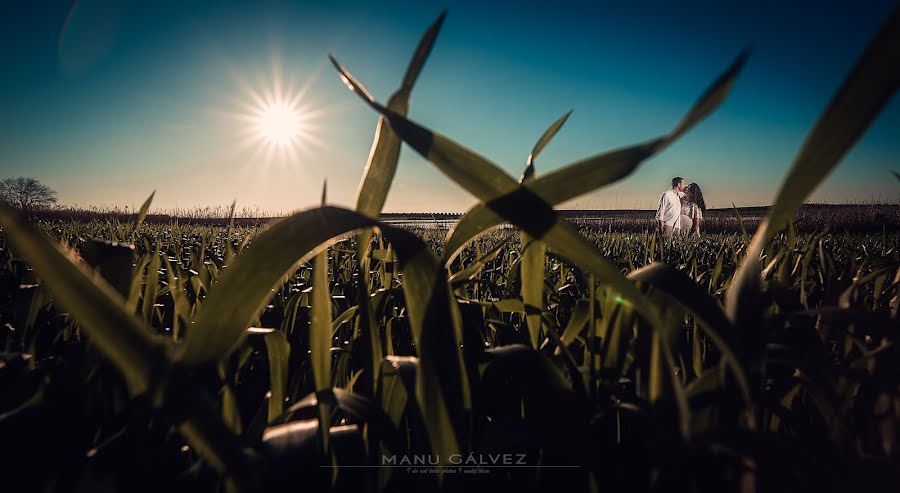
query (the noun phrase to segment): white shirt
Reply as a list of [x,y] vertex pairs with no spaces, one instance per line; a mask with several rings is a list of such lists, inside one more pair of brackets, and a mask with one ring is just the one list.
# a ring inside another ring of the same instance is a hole
[[671,226],[676,229],[680,229],[680,225],[681,203],[679,193],[672,189],[669,189],[661,194],[656,215],[656,219],[663,222],[664,225]]

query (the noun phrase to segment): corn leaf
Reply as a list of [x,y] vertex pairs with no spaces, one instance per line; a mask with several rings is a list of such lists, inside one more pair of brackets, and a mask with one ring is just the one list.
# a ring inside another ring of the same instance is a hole
[[522,228],[526,233],[544,242],[563,257],[595,273],[624,297],[634,303],[636,310],[651,320],[657,320],[657,312],[654,306],[646,300],[633,284],[622,276],[617,266],[596,252],[595,248],[569,224],[562,220],[548,204],[526,187],[521,187],[498,166],[470,150],[401,116],[392,113],[374,100],[365,88],[348,73],[333,57],[333,63],[347,86],[373,108],[389,118],[391,124],[403,140],[435,165],[449,177],[485,203],[498,214],[511,223]]
[[265,341],[269,364],[270,382],[270,390],[271,394],[268,400],[268,421],[271,422],[276,418],[281,415],[283,411],[287,387],[288,369],[288,359],[290,352],[290,346],[283,332],[275,330],[265,335],[264,339]]
[[[101,353],[113,363],[124,376],[132,393],[139,394],[150,390],[151,381],[168,372],[171,361],[161,338],[154,337],[135,315],[125,310],[125,299],[99,276],[73,260],[61,249],[19,217],[15,211],[0,200],[0,223],[9,242],[17,251],[21,252],[45,283],[55,301],[68,310]],[[212,417],[211,407],[201,399],[204,393],[181,389],[180,394],[191,398],[167,403],[165,397],[150,396],[162,400],[157,404],[181,407],[190,417],[179,425],[179,430],[194,448],[217,468],[227,470],[244,489],[252,489],[252,475],[233,435],[228,432],[221,421]],[[180,381],[181,386],[190,385]]]
[[893,96],[900,84],[900,8],[896,8],[867,47],[805,140],[779,190],[766,220],[761,223],[735,275],[727,296],[728,311],[733,320],[739,320],[739,313],[745,313],[753,308],[742,309],[749,299],[758,298],[759,284],[760,256],[766,244],[784,227],[806,199],[830,173],[870,125]]
[[213,286],[182,346],[181,359],[190,364],[215,362],[228,354],[250,322],[273,294],[272,287],[297,265],[308,260],[335,242],[337,238],[368,227],[378,227],[397,254],[404,281],[403,290],[410,324],[419,358],[416,388],[417,402],[421,409],[432,448],[444,459],[459,451],[459,438],[462,434],[466,411],[471,405],[470,390],[459,347],[456,307],[451,298],[445,272],[424,242],[411,233],[382,224],[364,215],[348,210],[327,206],[299,212],[280,221],[258,236],[223,274],[219,282]]

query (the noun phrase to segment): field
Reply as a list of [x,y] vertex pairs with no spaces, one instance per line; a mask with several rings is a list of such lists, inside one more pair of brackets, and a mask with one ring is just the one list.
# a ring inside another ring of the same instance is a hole
[[[758,324],[751,333],[717,332],[724,296],[746,243],[739,233],[663,242],[657,235],[583,230],[584,235],[623,272],[658,285],[645,294],[660,307],[669,307],[666,330],[657,333],[619,296],[589,273],[550,255],[540,272],[527,271],[517,230],[487,234],[464,250],[449,267],[449,285],[461,318],[461,351],[448,340],[442,366],[432,368],[426,385],[456,385],[445,405],[468,429],[460,435],[459,452],[525,454],[528,464],[579,466],[571,469],[494,469],[488,480],[501,485],[532,485],[540,489],[587,489],[594,483],[618,490],[696,487],[715,490],[751,481],[763,490],[896,484],[897,357],[896,353],[900,235],[830,233],[777,236],[767,257]],[[331,464],[378,464],[384,454],[431,455],[427,407],[413,399],[419,374],[416,344],[428,339],[412,325],[400,257],[378,237],[372,245],[368,281],[360,286],[353,238],[341,241],[315,258],[322,277],[307,263],[278,283],[272,297],[219,366],[184,377],[211,395],[204,412],[215,413],[256,457],[268,461],[266,483],[292,481],[327,489]],[[127,381],[91,347],[80,323],[56,305],[30,269],[2,245],[4,346],[2,437],[23,447],[4,448],[7,470],[50,486],[75,481],[88,489],[104,483],[118,489],[187,487],[199,479],[214,488],[217,476],[203,456],[170,431],[186,408],[182,397],[165,404],[130,398]],[[173,347],[183,343],[208,293],[228,265],[253,250],[258,228],[144,224],[133,248],[109,243],[131,239],[132,224],[41,222],[40,227],[76,250],[105,277],[149,329]],[[335,488],[352,489],[367,484],[402,490],[429,487],[436,475],[417,477],[398,470],[340,468]],[[317,433],[315,370],[325,371],[331,430],[330,457]],[[326,302],[328,341],[316,341],[310,331],[315,302]],[[538,306],[526,305],[521,295],[529,286],[525,275],[542,286]],[[416,231],[438,256],[444,240],[439,230]],[[325,362],[312,360],[317,343],[328,352]],[[744,369],[744,390],[733,372],[736,364]],[[526,321],[532,312],[540,317],[533,332]],[[445,478],[458,487],[474,479]],[[823,475],[822,461],[834,465]],[[359,300],[368,291],[368,307]]]
[[[381,118],[354,210],[323,204],[267,223],[187,224],[183,221],[146,221],[152,195],[132,218],[81,221],[44,218],[0,203],[0,345],[0,457],[4,484],[12,491],[294,491],[731,491],[897,491],[900,487],[897,443],[900,420],[900,236],[893,213],[872,209],[868,228],[841,228],[832,221],[809,220],[803,203],[865,131],[900,83],[900,56],[900,15],[894,13],[860,58],[801,146],[769,208],[754,217],[721,218],[731,224],[697,238],[666,238],[651,230],[565,219],[554,206],[622,179],[704,119],[725,99],[749,55],[743,53],[707,88],[670,133],[540,174],[535,160],[567,120],[565,114],[537,141],[519,179],[465,147],[406,118],[410,93],[444,18],[426,31],[397,93],[383,106],[334,58],[341,79]],[[395,172],[401,140],[480,201],[447,230],[413,224],[402,227],[379,220]]]

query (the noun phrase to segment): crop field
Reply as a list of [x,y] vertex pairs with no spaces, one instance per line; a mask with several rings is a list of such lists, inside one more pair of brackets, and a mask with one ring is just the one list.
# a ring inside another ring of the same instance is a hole
[[[664,237],[654,230],[566,220],[552,207],[622,179],[702,120],[724,100],[748,57],[744,52],[704,92],[670,133],[540,174],[537,157],[566,122],[567,114],[552,124],[534,147],[519,179],[462,145],[407,118],[410,93],[444,18],[424,34],[398,92],[383,106],[335,59],[331,59],[347,87],[381,116],[354,210],[331,206],[323,189],[322,205],[265,223],[214,225],[145,220],[153,195],[131,219],[69,220],[38,218],[0,203],[0,466],[7,491],[694,491],[898,491],[900,487],[900,233],[890,213],[880,213],[876,227],[854,230],[802,219],[803,203],[868,127],[900,83],[900,50],[900,17],[895,13],[861,56],[797,153],[771,206],[746,222],[736,213],[731,226],[696,237]],[[480,201],[449,229],[392,225],[378,219],[394,176],[402,141]]]

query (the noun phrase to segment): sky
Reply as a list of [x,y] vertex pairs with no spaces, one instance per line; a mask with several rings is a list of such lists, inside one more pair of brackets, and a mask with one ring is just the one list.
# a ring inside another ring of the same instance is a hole
[[[346,89],[326,57],[330,52],[383,103],[396,90],[420,36],[445,8],[449,13],[411,97],[410,118],[486,156],[518,178],[529,152],[546,127],[570,108],[575,112],[535,163],[538,175],[594,154],[644,141],[668,132],[703,91],[745,47],[752,55],[726,101],[715,113],[626,179],[561,205],[565,208],[652,208],[673,175],[699,184],[710,207],[769,205],[805,137],[870,39],[896,4],[888,1],[792,2],[582,2],[388,1],[370,2],[236,1],[2,0],[0,8],[0,176],[33,176],[58,191],[60,203],[76,206],[137,207],[155,189],[154,209],[166,210],[231,204],[278,214],[317,205],[326,179],[329,203],[352,208],[375,131],[377,115]],[[896,97],[810,201],[837,203],[900,200],[900,186],[889,172],[900,167],[900,104]],[[405,145],[385,211],[464,212],[476,200]],[[293,147],[268,152],[254,120],[261,111],[253,96],[273,92],[277,80],[285,97],[297,97],[302,132]]]

